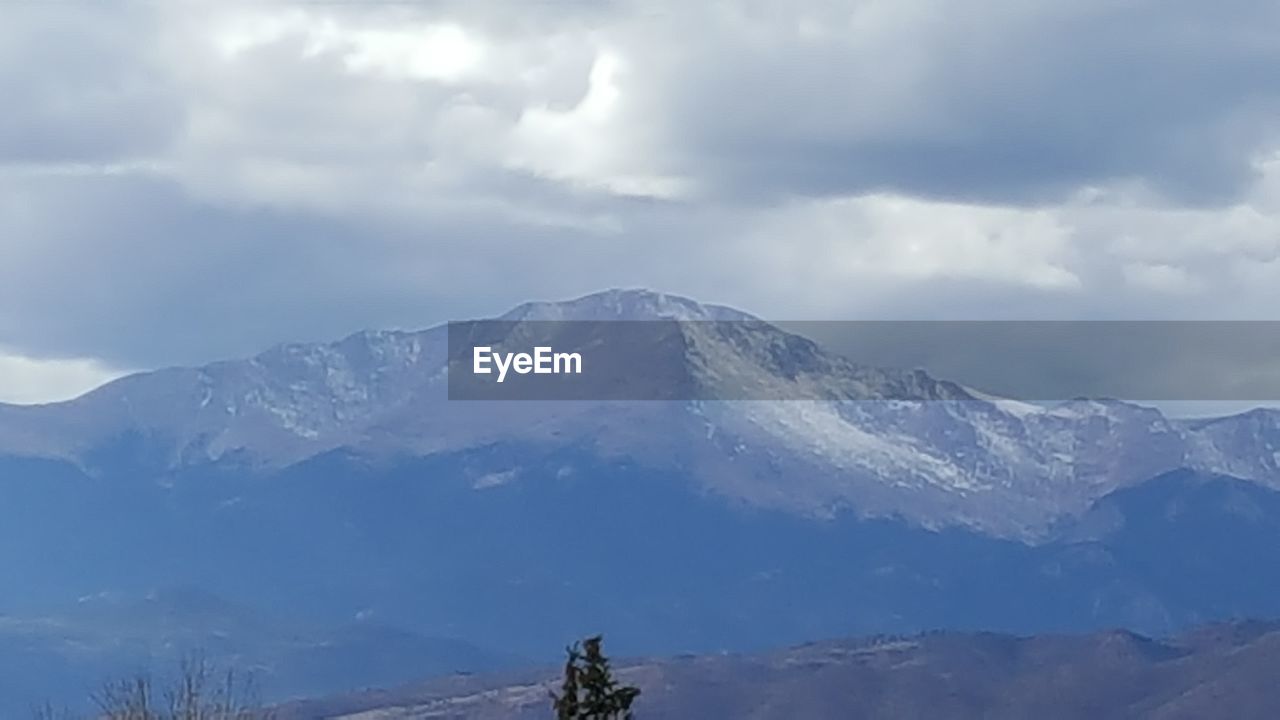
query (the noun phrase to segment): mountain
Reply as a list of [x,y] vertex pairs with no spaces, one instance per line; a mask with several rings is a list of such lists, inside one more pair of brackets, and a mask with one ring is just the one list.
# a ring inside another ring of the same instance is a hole
[[683,320],[681,342],[672,346],[681,374],[702,387],[750,384],[774,389],[772,394],[812,402],[513,403],[497,412],[481,403],[447,402],[445,326],[419,332],[363,332],[331,344],[283,345],[248,360],[158,371],[124,378],[69,402],[34,407],[0,406],[0,455],[66,461],[91,476],[143,474],[159,478],[229,464],[248,472],[271,472],[337,450],[372,457],[426,457],[510,442],[544,454],[574,443],[590,444],[603,459],[624,458],[663,472],[683,472],[696,487],[732,501],[820,518],[850,511],[864,517],[901,517],[925,527],[963,526],[993,535],[1037,542],[1063,517],[1077,515],[1108,492],[1181,467],[1232,475],[1280,488],[1280,412],[1265,410],[1209,421],[1172,421],[1154,409],[1113,401],[1079,400],[1047,408],[985,396],[917,371],[865,367],[738,311],[647,291],[610,291],[563,303],[526,303],[502,317],[516,324],[556,320]]
[[[617,651],[637,655],[757,650],[827,637],[946,628],[1030,633],[1122,626],[1159,635],[1213,619],[1280,616],[1279,414],[1269,410],[1210,420],[1175,421],[1150,408],[1114,401],[1077,400],[1046,408],[987,396],[916,370],[866,367],[738,311],[646,291],[611,291],[564,303],[528,303],[503,317],[513,327],[552,320],[678,320],[666,368],[700,389],[752,383],[787,401],[449,402],[446,330],[359,333],[333,344],[279,346],[253,358],[130,376],[66,403],[0,407],[0,571],[23,580],[0,587],[0,613],[29,639],[9,662],[39,659],[46,676],[84,677],[67,652],[87,634],[145,648],[214,645],[231,657],[270,657],[273,698],[356,683],[387,684],[408,672],[449,671],[452,654],[479,670],[510,656],[550,660],[567,639],[605,630]],[[265,618],[287,618],[301,638],[338,638],[359,651],[295,653],[246,631],[224,637],[194,616],[148,628],[109,613],[69,614],[61,610],[81,597],[143,597],[180,586]],[[388,665],[370,660],[382,642],[406,660]]]
[[[761,720],[800,718],[984,719],[1119,720],[1138,717],[1163,720],[1215,717],[1268,720],[1280,709],[1280,692],[1273,676],[1280,661],[1280,624],[1240,623],[1209,626],[1163,641],[1119,630],[1081,636],[1056,635],[1020,637],[987,633],[951,633],[822,642],[758,655],[717,655],[619,663],[618,679],[641,688],[636,714],[673,720],[727,717]],[[394,689],[292,704],[281,709],[282,720],[336,720],[377,717],[381,720],[421,720],[464,717],[479,720],[522,720],[549,717],[548,693],[557,689],[555,669],[494,676],[457,676]]]
[[427,637],[366,622],[354,622],[341,627],[318,627],[277,615],[267,615],[194,588],[168,588],[139,598],[105,594],[77,599],[74,603],[36,615],[0,615],[0,717],[21,717],[42,701],[83,709],[90,695],[108,681],[143,673],[162,678],[196,654],[221,667],[233,667],[278,698],[331,693],[340,688],[355,690],[386,682],[405,682],[427,675],[517,667],[521,659],[446,638]]

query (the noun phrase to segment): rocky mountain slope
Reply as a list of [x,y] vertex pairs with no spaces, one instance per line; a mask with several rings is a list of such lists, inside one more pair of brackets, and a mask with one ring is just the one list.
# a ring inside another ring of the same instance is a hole
[[279,346],[251,359],[147,373],[122,379],[72,401],[36,407],[0,406],[0,454],[65,460],[94,476],[127,470],[161,477],[209,465],[236,464],[247,472],[270,472],[337,449],[374,457],[427,456],[507,443],[521,444],[530,452],[548,452],[572,443],[590,443],[603,458],[626,458],[660,471],[684,471],[697,487],[732,500],[819,518],[850,511],[865,517],[902,517],[926,527],[964,526],[997,536],[1039,541],[1061,517],[1078,514],[1107,492],[1180,467],[1223,473],[1280,488],[1280,413],[1265,410],[1209,421],[1172,421],[1154,409],[1113,401],[1077,400],[1048,408],[985,396],[917,371],[865,367],[737,311],[646,291],[610,291],[563,303],[527,303],[503,317],[514,321],[688,319],[677,362],[703,387],[752,384],[789,401],[605,403],[512,403],[502,409],[446,400],[446,330],[360,333],[331,344]]

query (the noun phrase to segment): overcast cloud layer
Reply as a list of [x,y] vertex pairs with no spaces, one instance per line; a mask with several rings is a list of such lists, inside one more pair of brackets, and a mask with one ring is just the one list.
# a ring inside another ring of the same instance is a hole
[[422,327],[448,319],[498,313],[524,300],[565,298],[612,286],[643,286],[733,305],[769,318],[1280,318],[1280,5],[1271,2],[948,0],[793,0],[594,2],[583,0],[351,3],[87,1],[0,4],[0,398],[35,402],[75,394],[120,371],[249,354],[279,341],[333,338],[362,327]]

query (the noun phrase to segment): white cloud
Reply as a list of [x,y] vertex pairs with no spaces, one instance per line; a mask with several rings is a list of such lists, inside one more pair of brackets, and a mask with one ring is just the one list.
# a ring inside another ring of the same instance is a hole
[[625,100],[621,77],[628,72],[626,62],[615,53],[603,48],[596,57],[590,71],[586,93],[575,106],[560,111],[541,104],[524,109],[511,133],[510,153],[504,161],[507,166],[531,171],[541,176],[603,189],[619,195],[665,198],[676,198],[690,190],[688,181],[646,171],[640,158],[655,149],[645,140],[643,131],[627,125],[629,118],[623,105]]
[[224,61],[292,39],[300,42],[303,56],[310,58],[328,55],[340,56],[347,71],[357,74],[372,73],[394,78],[458,82],[479,73],[490,48],[484,39],[452,22],[412,22],[378,26],[352,26],[341,23],[334,16],[297,9],[268,8],[247,11],[236,8],[215,25],[212,42]]
[[0,402],[26,404],[58,401],[76,397],[112,379],[122,376],[123,372],[106,367],[99,362],[91,359],[35,359],[0,351]]
[[416,28],[362,31],[352,37],[354,52],[347,58],[347,67],[354,72],[371,70],[395,77],[405,77],[455,82],[465,79],[469,73],[481,65],[486,47],[466,31],[454,24],[427,24]]
[[775,211],[760,213],[752,244],[760,267],[774,269],[788,266],[787,255],[803,264],[791,267],[821,281],[814,284],[843,287],[854,281],[924,281],[940,278],[978,279],[1046,289],[1074,289],[1081,281],[1068,266],[1072,256],[1071,231],[1052,211],[994,207],[918,200],[895,195],[872,195],[853,198],[798,202]]
[[1168,293],[1189,293],[1201,289],[1201,285],[1184,268],[1160,263],[1126,263],[1121,268],[1126,281],[1139,288]]

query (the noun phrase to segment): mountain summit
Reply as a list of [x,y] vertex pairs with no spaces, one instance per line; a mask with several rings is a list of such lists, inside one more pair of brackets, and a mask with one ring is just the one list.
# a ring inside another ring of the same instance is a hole
[[[997,536],[1034,540],[1111,491],[1179,467],[1224,473],[1279,487],[1280,414],[1268,411],[1197,422],[1168,419],[1155,409],[1120,402],[1079,400],[1047,408],[981,395],[915,370],[869,368],[737,310],[644,290],[611,290],[564,302],[523,304],[500,318],[514,323],[568,320],[687,320],[674,362],[699,384],[732,383],[774,388],[789,401],[743,401],[511,403],[500,406],[446,401],[446,326],[415,332],[361,332],[334,343],[281,345],[249,359],[139,374],[118,380],[74,400],[43,406],[0,406],[0,454],[66,460],[95,476],[124,471],[168,476],[196,467],[232,464],[251,472],[274,471],[335,450],[376,459],[385,456],[421,457],[505,444],[525,447],[524,458],[570,446],[585,447],[602,459],[630,461],[665,472],[681,472],[702,492],[815,518],[851,513],[864,517],[902,517],[926,527],[964,526]],[[521,462],[500,470],[518,476]]]

